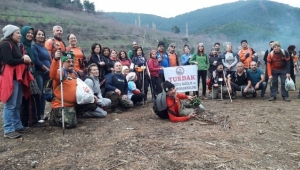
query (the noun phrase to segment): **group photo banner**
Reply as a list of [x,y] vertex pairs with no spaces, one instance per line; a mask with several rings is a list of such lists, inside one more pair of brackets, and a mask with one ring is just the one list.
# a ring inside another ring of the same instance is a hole
[[174,84],[177,91],[177,92],[181,92],[198,91],[198,84],[197,86],[198,78],[197,74],[198,70],[196,69],[198,69],[196,65],[190,65],[186,66],[182,66],[170,67],[164,68],[164,74],[165,80],[170,82]]

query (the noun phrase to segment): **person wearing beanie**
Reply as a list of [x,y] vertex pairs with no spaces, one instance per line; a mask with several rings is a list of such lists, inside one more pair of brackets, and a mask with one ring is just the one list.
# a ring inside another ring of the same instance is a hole
[[[54,96],[55,96],[51,103],[51,109],[49,123],[52,126],[61,126],[62,122],[61,118],[62,112],[62,98],[61,94],[63,94],[64,113],[66,117],[69,116],[68,119],[65,119],[65,128],[74,128],[77,124],[77,120],[74,116],[76,113],[75,109],[76,101],[76,96],[77,78],[77,74],[74,69],[74,56],[71,52],[67,53],[63,53],[58,50],[55,52],[55,56],[52,60],[52,63],[50,67],[50,77],[53,81],[53,86],[52,84],[53,90]],[[61,82],[60,79],[60,73],[63,77],[67,77]],[[58,66],[61,59],[62,65],[62,69]],[[63,92],[61,92],[61,84],[63,87]]]
[[[220,94],[222,93],[223,98],[224,97],[229,95],[227,87],[225,81],[227,81],[224,73],[223,70],[224,67],[222,63],[218,63],[216,68],[212,73],[210,79],[211,80],[212,92],[210,93],[212,98],[212,99],[216,99],[221,98]],[[221,80],[223,81],[220,81]]]
[[7,25],[2,29],[3,35],[2,41],[0,43],[0,55],[3,63],[0,64],[2,78],[0,84],[0,99],[4,104],[3,111],[4,135],[5,138],[17,138],[21,137],[21,133],[23,133],[31,131],[31,128],[23,126],[20,117],[20,112],[22,100],[23,95],[27,100],[30,95],[29,86],[29,82],[33,81],[33,77],[31,73],[26,69],[26,64],[32,63],[30,57],[26,55],[24,49],[20,49],[19,44],[21,40],[21,34],[20,30],[17,26],[11,25]]
[[[44,120],[41,120],[41,115],[40,110],[41,104],[40,95],[42,94],[31,94],[30,98],[28,99],[23,98],[22,100],[21,111],[20,115],[23,126],[41,127],[45,127]],[[24,46],[24,48],[27,54],[31,59],[31,63],[28,67],[35,79],[34,81],[36,81],[36,74],[35,67],[34,62],[35,64],[35,59],[31,45],[32,45],[34,29],[32,27],[28,26],[24,26],[21,30],[21,36],[22,34],[21,42],[21,46]],[[36,90],[31,89],[35,92]],[[38,122],[40,121],[41,123]]]
[[126,77],[126,79],[128,83],[128,93],[127,95],[128,99],[132,100],[132,101],[135,106],[142,105],[142,103],[141,103],[143,100],[145,96],[144,92],[143,94],[138,88],[137,90],[135,82],[137,79],[137,77],[135,72],[130,72]]
[[273,44],[273,51],[268,54],[267,61],[267,68],[268,76],[272,83],[270,87],[271,93],[271,97],[268,101],[275,101],[278,90],[278,77],[280,77],[281,87],[281,94],[284,101],[290,102],[288,91],[285,88],[285,82],[286,78],[290,78],[290,57],[287,51],[286,51],[282,49],[281,48],[280,42],[276,41],[275,41],[271,44]]
[[244,68],[248,70],[249,68],[250,70],[250,64],[252,61],[256,61],[258,58],[256,53],[253,49],[248,46],[248,44],[247,40],[242,40],[241,43],[242,49],[238,52],[239,58],[240,56],[240,61],[244,64]]
[[[197,74],[198,78],[198,88],[200,85],[200,77],[202,81],[202,99],[207,99],[206,94],[206,84],[207,72],[209,68],[210,62],[209,64],[209,59],[207,53],[205,53],[205,51],[203,43],[199,43],[198,46],[197,51],[191,58],[189,62],[190,64],[194,64],[198,66],[198,70]],[[196,97],[200,97],[199,94],[198,89],[195,93],[198,96]]]
[[161,79],[159,77],[159,71],[164,69],[160,66],[157,57],[157,51],[152,49],[149,55],[148,65],[151,78],[152,86],[154,95],[153,93],[152,99],[155,99],[157,94],[161,93],[162,91],[161,83]]
[[192,96],[188,96],[183,94],[177,93],[175,87],[171,82],[167,81],[166,80],[163,84],[163,90],[165,91],[166,95],[166,100],[168,109],[168,113],[169,117],[172,122],[183,122],[188,120],[196,116],[194,109],[188,109],[181,108],[181,100],[187,99],[192,100],[193,98]]
[[66,52],[66,46],[63,40],[62,41],[63,30],[61,26],[57,25],[53,27],[53,38],[49,38],[45,43],[45,46],[48,51],[50,56],[53,58],[55,57],[55,54],[58,49],[61,52]]
[[[166,53],[165,49],[165,45],[163,41],[159,41],[158,46],[157,56],[158,60],[160,66],[164,68],[170,67],[170,62],[169,58],[168,53]],[[164,82],[165,80],[163,69],[159,71],[159,75],[161,82]]]
[[126,77],[130,71],[129,68],[130,67],[124,66],[122,68],[122,74]]

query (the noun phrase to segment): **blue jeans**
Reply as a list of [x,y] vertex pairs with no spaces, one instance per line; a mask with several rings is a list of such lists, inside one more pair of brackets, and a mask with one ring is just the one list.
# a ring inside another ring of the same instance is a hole
[[22,121],[21,123],[20,116],[20,107],[22,103],[23,89],[22,83],[19,82],[15,80],[13,80],[14,87],[11,95],[7,101],[4,105],[3,112],[4,130],[4,134],[10,133],[23,128]]
[[[38,86],[42,93],[46,84],[49,79],[49,74],[44,75],[46,74],[45,73],[38,71],[36,71],[36,79]],[[46,99],[45,101],[43,94],[39,97],[41,97],[40,100],[40,106],[38,112],[39,113],[41,114],[39,115],[44,115],[45,107],[46,103]]]

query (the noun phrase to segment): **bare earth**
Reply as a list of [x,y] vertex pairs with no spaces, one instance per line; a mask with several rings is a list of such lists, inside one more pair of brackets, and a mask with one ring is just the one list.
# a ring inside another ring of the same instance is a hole
[[[111,170],[116,169],[133,170],[156,169],[160,170],[171,169],[265,169],[275,170],[279,169],[286,170],[300,169],[300,127],[299,100],[295,99],[298,91],[290,92],[291,103],[283,102],[279,94],[275,103],[259,99],[243,99],[239,98],[230,103],[229,98],[222,101],[205,100],[203,103],[207,111],[226,116],[229,115],[229,123],[208,125],[199,119],[194,119],[187,122],[177,123],[158,119],[152,110],[152,102],[146,107],[141,107],[122,114],[110,114],[104,119],[84,119],[84,123],[73,129],[66,130],[64,135],[59,127],[34,128],[31,133],[23,135],[23,139],[4,139],[2,134],[0,140],[0,170],[9,170],[16,169],[23,170],[32,169],[32,162],[37,161],[35,169],[66,170],[91,170],[101,169]],[[1,118],[1,131],[3,132],[3,123]]]

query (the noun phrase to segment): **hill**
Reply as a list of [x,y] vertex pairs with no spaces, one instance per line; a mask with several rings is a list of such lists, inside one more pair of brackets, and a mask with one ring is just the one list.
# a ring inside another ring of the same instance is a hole
[[181,33],[185,34],[186,26],[186,22],[188,25],[188,33],[191,35],[207,35],[211,38],[225,40],[229,40],[237,43],[242,39],[258,42],[267,42],[274,39],[282,41],[284,44],[297,43],[296,37],[300,36],[296,28],[300,28],[300,22],[297,17],[300,16],[300,8],[291,7],[291,6],[271,1],[255,0],[247,1],[239,1],[200,9],[171,18],[164,18],[152,15],[128,13],[106,13],[106,15],[115,18],[117,21],[129,24],[134,24],[139,15],[141,21],[141,25],[144,26],[148,25],[151,26],[155,24],[157,29],[166,31],[170,31],[173,26],[180,27]]
[[101,43],[102,47],[107,46],[112,49],[121,50],[130,50],[132,41],[138,41],[140,45],[142,45],[146,51],[157,48],[157,42],[160,40],[164,40],[167,44],[174,41],[175,43],[183,46],[185,42],[189,41],[181,35],[176,35],[172,33],[163,31],[155,30],[145,27],[139,27],[123,24],[103,15],[103,13],[90,14],[80,11],[70,11],[42,6],[38,3],[32,3],[24,2],[20,7],[20,1],[16,0],[2,0],[0,8],[0,25],[1,29],[8,24],[14,24],[20,27],[27,25],[37,28],[45,30],[47,38],[52,36],[52,27],[55,25],[62,25],[64,32],[63,39],[68,45],[66,38],[68,33],[74,33],[77,37],[79,44],[88,55],[89,53],[90,46],[95,42]]

